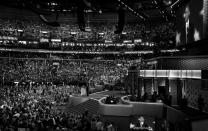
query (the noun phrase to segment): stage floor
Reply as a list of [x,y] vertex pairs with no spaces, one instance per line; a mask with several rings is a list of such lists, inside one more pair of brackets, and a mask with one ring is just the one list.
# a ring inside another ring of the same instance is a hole
[[[80,99],[78,98],[82,99],[86,99],[85,101],[87,101],[87,99],[91,99],[98,101],[104,97],[111,96],[117,97],[121,97],[126,95],[124,91],[111,91],[105,90],[107,91],[104,91],[93,93],[88,96],[84,96],[78,95],[72,96],[74,97]],[[62,105],[58,105],[54,106],[54,109],[58,110],[62,112],[68,112],[68,110],[74,106],[70,105],[70,102]],[[81,104],[83,103],[78,103]]]

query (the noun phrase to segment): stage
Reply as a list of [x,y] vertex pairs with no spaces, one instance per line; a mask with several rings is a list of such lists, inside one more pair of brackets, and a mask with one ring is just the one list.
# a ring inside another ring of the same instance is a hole
[[[110,91],[106,90],[104,91],[98,92],[90,94],[89,96],[85,95],[72,95],[70,98],[69,102],[66,103],[61,105],[55,105],[54,108],[55,109],[61,112],[70,112],[68,111],[72,112],[72,110],[76,111],[76,108],[78,111],[78,108],[88,108],[88,103],[90,106],[94,106],[92,105],[95,104],[95,107],[99,105],[99,100],[105,97],[110,96],[118,97],[118,98],[127,95],[123,92],[125,91]],[[87,107],[84,107],[85,105]],[[82,106],[83,104],[84,106]]]

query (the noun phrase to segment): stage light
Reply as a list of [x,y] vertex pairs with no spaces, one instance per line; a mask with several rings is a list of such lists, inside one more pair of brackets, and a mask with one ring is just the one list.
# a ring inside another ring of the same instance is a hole
[[85,22],[84,13],[84,9],[80,7],[78,7],[77,12],[77,17],[78,25],[81,31],[85,31]]
[[172,0],[163,0],[163,3],[167,6],[171,5],[172,4]]
[[194,31],[194,41],[196,41],[200,40],[200,35],[198,30],[196,28]]
[[99,13],[102,14],[102,10],[99,10]]
[[[56,21],[52,22],[48,21],[48,20],[44,15],[40,14],[39,16],[42,21],[51,26],[58,27],[56,26],[60,26],[61,25],[57,22]],[[56,19],[57,21],[58,16],[55,17],[57,17]]]
[[177,32],[176,35],[176,43],[177,45],[181,43],[181,33]]
[[118,25],[116,31],[113,32],[116,34],[121,34],[122,33],[125,21],[125,9],[121,7],[119,7],[118,12]]

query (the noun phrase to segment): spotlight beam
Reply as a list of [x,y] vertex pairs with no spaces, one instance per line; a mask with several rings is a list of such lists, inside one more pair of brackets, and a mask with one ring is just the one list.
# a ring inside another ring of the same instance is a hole
[[120,4],[125,7],[125,8],[129,10],[135,15],[138,17],[139,17],[144,20],[146,20],[146,18],[141,15],[139,14],[141,13],[139,13],[130,7],[122,1],[121,0],[117,0],[119,3]]
[[177,0],[177,1],[173,3],[170,7],[173,9],[173,8],[178,7],[184,4],[185,4],[191,0]]
[[180,0],[178,0],[170,6],[172,8],[180,2]]

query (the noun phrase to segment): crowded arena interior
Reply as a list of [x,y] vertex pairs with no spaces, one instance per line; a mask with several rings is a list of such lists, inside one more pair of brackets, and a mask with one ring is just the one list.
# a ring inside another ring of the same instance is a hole
[[124,131],[208,131],[208,44],[208,0],[0,0],[0,131]]

